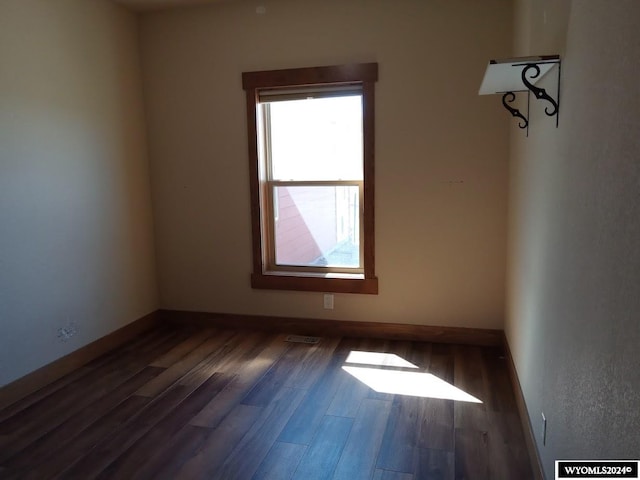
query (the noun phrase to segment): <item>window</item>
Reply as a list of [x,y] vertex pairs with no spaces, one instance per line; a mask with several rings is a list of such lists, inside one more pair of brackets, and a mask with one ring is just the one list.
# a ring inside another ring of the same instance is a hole
[[252,287],[260,288],[377,294],[378,287],[374,266],[374,83],[377,79],[377,64],[354,65],[243,73],[243,87],[246,91],[251,188],[253,265]]

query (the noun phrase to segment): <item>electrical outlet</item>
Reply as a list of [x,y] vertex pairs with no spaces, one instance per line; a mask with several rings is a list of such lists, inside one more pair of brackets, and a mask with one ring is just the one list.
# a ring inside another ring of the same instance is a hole
[[62,327],[57,330],[57,336],[60,341],[65,342],[67,341],[77,333],[77,327],[75,323],[71,322],[67,325]]
[[323,302],[324,309],[334,309],[334,295],[330,294],[324,294],[324,304]]
[[546,445],[546,434],[547,424],[547,420],[543,412],[541,412],[542,420],[541,430],[542,446]]

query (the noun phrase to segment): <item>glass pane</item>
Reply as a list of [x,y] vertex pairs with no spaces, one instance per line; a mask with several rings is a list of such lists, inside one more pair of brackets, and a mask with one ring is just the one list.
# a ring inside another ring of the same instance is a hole
[[362,180],[363,150],[362,115],[362,95],[355,96],[307,99],[274,102],[269,104],[270,118],[272,179],[279,180]]
[[360,268],[360,226],[359,190],[358,186],[282,186],[274,188],[275,238],[276,265],[321,266]]

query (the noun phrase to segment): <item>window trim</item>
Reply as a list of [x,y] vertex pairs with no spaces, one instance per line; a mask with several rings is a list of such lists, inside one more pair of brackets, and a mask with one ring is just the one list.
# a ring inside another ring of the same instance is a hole
[[[249,72],[242,73],[242,81],[246,96],[251,212],[253,271],[251,278],[252,288],[370,294],[378,294],[378,280],[375,274],[374,205],[374,188],[375,184],[374,153],[375,110],[374,87],[378,77],[378,63],[346,65]],[[363,108],[363,178],[364,184],[362,213],[363,225],[363,274],[315,274],[307,272],[302,273],[291,271],[265,271],[266,260],[263,247],[263,235],[269,228],[269,219],[262,216],[263,209],[261,202],[268,184],[265,171],[259,159],[258,125],[257,110],[260,89],[319,86],[344,86],[350,84],[361,85]]]

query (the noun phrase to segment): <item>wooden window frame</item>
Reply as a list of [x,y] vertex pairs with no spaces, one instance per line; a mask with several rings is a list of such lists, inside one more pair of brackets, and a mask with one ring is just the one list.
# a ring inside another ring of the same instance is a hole
[[[375,273],[374,202],[374,184],[375,109],[374,86],[378,76],[378,63],[367,63],[336,66],[317,67],[267,71],[245,72],[241,75],[246,96],[248,145],[250,179],[253,271],[251,277],[252,288],[264,289],[314,291],[342,293],[378,294],[378,280]],[[360,240],[363,244],[363,274],[328,273],[317,273],[302,271],[268,271],[265,242],[269,221],[264,213],[269,209],[263,204],[267,185],[265,172],[260,160],[259,151],[257,114],[259,101],[259,92],[264,89],[318,86],[323,87],[360,85],[362,89],[363,117],[363,197],[362,202],[363,235]]]

